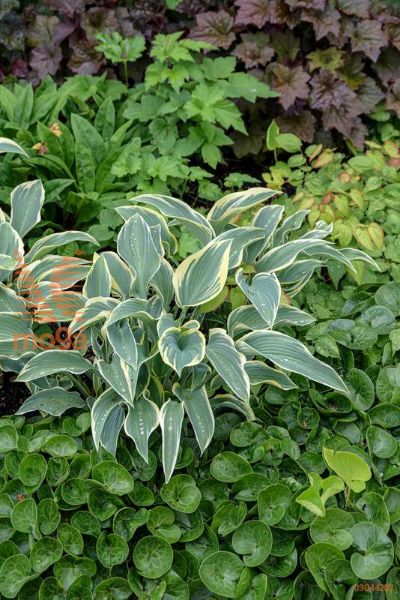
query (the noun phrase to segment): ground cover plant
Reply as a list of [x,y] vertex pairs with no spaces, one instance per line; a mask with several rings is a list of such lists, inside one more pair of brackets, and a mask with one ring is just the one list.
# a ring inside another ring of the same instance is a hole
[[[129,205],[117,209],[125,222],[118,235],[116,252],[97,253],[90,267],[86,260],[49,254],[58,244],[76,240],[94,242],[87,234],[62,233],[40,239],[24,258],[20,232],[29,230],[39,221],[44,194],[29,189],[23,188],[23,226],[19,226],[20,188],[13,194],[11,223],[5,222],[1,253],[4,265],[2,293],[5,298],[3,368],[18,373],[18,381],[27,383],[32,394],[20,408],[24,413],[39,410],[55,415],[82,403],[82,393],[91,406],[94,443],[114,453],[122,425],[146,462],[149,436],[160,425],[162,434],[162,459],[167,482],[175,469],[184,415],[190,419],[201,452],[208,447],[214,432],[213,408],[233,407],[251,419],[249,402],[252,387],[269,380],[289,389],[294,385],[284,371],[288,370],[347,394],[347,386],[331,367],[316,359],[297,339],[279,330],[289,325],[310,323],[308,314],[291,306],[289,299],[297,294],[326,259],[338,261],[353,270],[352,259],[375,263],[365,254],[355,249],[338,250],[325,240],[331,229],[322,222],[298,239],[291,238],[306,216],[301,212],[282,221],[283,208],[275,205],[262,206],[276,193],[263,187],[228,195],[215,203],[207,218],[173,197],[147,195],[134,197]],[[33,330],[34,323],[69,325],[64,342],[49,348]],[[179,261],[177,238],[180,226],[186,227],[202,248]],[[233,225],[236,220],[250,211],[254,213],[251,224]],[[21,151],[20,147],[8,142],[10,151]],[[277,370],[256,358],[267,359]],[[16,279],[13,274],[18,264],[20,272]]]
[[[53,228],[63,226],[87,229],[105,243],[110,241],[121,222],[113,208],[121,204],[128,192],[177,193],[195,199],[218,199],[221,189],[211,180],[215,169],[224,163],[226,150],[233,142],[232,133],[237,130],[246,135],[246,123],[234,100],[246,100],[253,103],[260,97],[273,97],[277,95],[267,85],[249,74],[238,72],[235,57],[200,57],[200,51],[210,46],[203,42],[181,39],[181,33],[156,36],[151,49],[152,61],[144,73],[143,82],[130,87],[118,81],[80,75],[68,80],[58,88],[51,78],[46,78],[35,91],[30,84],[14,83],[0,86],[0,134],[11,137],[21,145],[29,156],[19,155],[17,159],[7,158],[2,165],[2,191],[6,192],[31,176],[42,179],[47,193],[46,219]],[[226,172],[221,177],[228,189],[240,188],[244,183],[258,181],[247,174]],[[107,55],[122,61],[113,37],[104,34],[99,45]],[[143,54],[144,46],[137,51]]]
[[347,138],[353,145],[362,146],[367,133],[364,120],[382,104],[399,116],[398,92],[399,40],[400,23],[397,4],[372,0],[353,1],[329,0],[300,1],[292,0],[236,0],[235,4],[221,5],[196,15],[197,24],[189,34],[194,38],[208,41],[238,57],[246,68],[256,73],[281,94],[275,103],[259,103],[254,123],[254,137],[249,145],[245,139],[243,149],[236,147],[243,154],[252,151],[256,154],[261,150],[263,138],[259,128],[260,112],[268,122],[271,114],[276,117],[279,125],[284,131],[295,133],[308,142],[313,142],[316,135],[326,140],[326,131],[338,139]]
[[287,190],[280,198],[289,214],[299,210],[309,211],[307,218],[310,226],[320,219],[333,224],[332,239],[342,246],[356,244],[376,259],[383,275],[361,269],[357,278],[359,284],[365,281],[391,279],[399,281],[399,268],[398,235],[400,231],[400,215],[398,201],[400,178],[399,144],[391,126],[387,129],[386,140],[372,140],[366,143],[366,152],[349,157],[343,153],[317,145],[310,145],[301,150],[301,140],[292,134],[282,134],[274,121],[268,129],[266,143],[269,150],[275,154],[275,162],[262,176],[269,187]]

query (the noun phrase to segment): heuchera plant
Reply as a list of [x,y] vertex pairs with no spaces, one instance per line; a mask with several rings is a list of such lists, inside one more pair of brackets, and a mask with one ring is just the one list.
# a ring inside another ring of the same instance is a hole
[[[192,426],[201,452],[207,448],[214,434],[214,408],[230,407],[240,411],[251,420],[254,416],[249,403],[252,386],[269,383],[288,390],[296,385],[285,372],[296,373],[346,394],[349,390],[338,374],[328,365],[315,358],[301,342],[279,330],[288,325],[303,325],[311,322],[309,315],[291,306],[288,298],[301,290],[314,271],[328,260],[337,260],[351,269],[353,259],[373,262],[366,254],[354,249],[338,250],[325,239],[332,229],[321,221],[303,236],[291,239],[308,213],[302,211],[282,221],[283,207],[275,205],[263,205],[277,193],[262,187],[231,194],[217,201],[206,217],[180,200],[161,195],[144,195],[132,198],[129,205],[117,209],[125,222],[118,235],[117,252],[105,252],[95,256],[81,291],[84,303],[69,324],[69,336],[85,333],[87,344],[83,351],[45,350],[32,357],[18,375],[18,381],[27,382],[33,394],[21,408],[20,414],[38,409],[57,415],[77,401],[76,387],[86,395],[91,409],[93,438],[97,448],[102,446],[114,454],[121,428],[133,439],[140,455],[147,461],[149,436],[157,427],[161,426],[163,467],[167,482],[172,475],[178,455],[182,425],[186,414]],[[202,248],[183,260],[177,254],[180,227],[187,228]],[[56,299],[49,297],[47,304],[50,311]]]

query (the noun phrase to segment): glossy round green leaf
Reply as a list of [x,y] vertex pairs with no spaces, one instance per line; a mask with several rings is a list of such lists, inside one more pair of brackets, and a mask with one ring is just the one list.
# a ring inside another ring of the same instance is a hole
[[261,521],[251,520],[243,523],[237,528],[233,534],[232,541],[232,546],[236,553],[243,555],[243,562],[249,567],[255,567],[264,562],[271,552],[272,544],[272,534],[268,525]]
[[30,553],[30,560],[33,570],[38,573],[42,573],[61,558],[62,554],[62,544],[57,540],[50,537],[44,537],[35,543]]
[[396,453],[398,445],[397,441],[390,433],[379,427],[373,425],[368,428],[366,435],[369,451],[379,458],[389,458]]
[[71,457],[75,455],[77,451],[77,445],[75,440],[71,437],[63,434],[52,437],[44,444],[43,450],[56,457]]
[[13,450],[17,448],[18,439],[18,435],[16,429],[11,425],[6,425],[0,428],[0,453],[4,454]]
[[169,482],[163,485],[160,492],[162,498],[169,506],[175,510],[186,513],[193,513],[197,508],[201,499],[201,493],[192,477],[184,474],[180,474],[171,478]]
[[337,547],[327,543],[315,543],[308,548],[305,553],[305,561],[316,582],[321,589],[328,593],[329,591],[324,576],[325,570],[329,564],[336,560],[344,560],[344,553]]
[[101,532],[101,528],[99,520],[92,514],[88,511],[76,511],[72,516],[71,521],[71,525],[77,529],[82,534],[88,535],[98,538]]
[[125,539],[118,535],[112,533],[110,534],[103,532],[98,539],[96,545],[96,551],[99,560],[104,567],[110,569],[114,566],[122,563],[127,559],[129,552],[129,547]]
[[134,482],[132,477],[126,469],[121,465],[112,461],[105,461],[98,464],[93,468],[92,475],[93,479],[99,481],[107,492],[117,495],[123,495],[132,491],[134,486]]
[[236,598],[237,590],[241,576],[245,566],[238,556],[230,552],[223,551],[219,551],[210,555],[201,563],[199,573],[201,579],[205,586],[213,593],[226,598]]
[[210,472],[213,477],[219,481],[230,483],[236,482],[244,475],[252,472],[252,468],[248,462],[244,458],[239,455],[229,451],[218,454],[212,461],[210,468]]
[[11,556],[5,560],[0,570],[0,593],[6,598],[15,598],[21,588],[28,579],[31,574],[31,564],[28,558],[24,555],[20,554],[21,555]]
[[380,577],[388,571],[393,562],[394,554],[393,544],[382,528],[372,523],[361,522],[355,524],[350,530],[353,540],[353,547],[355,550],[350,558],[351,566],[355,574],[361,579],[376,579]]
[[171,544],[177,543],[181,536],[181,531],[179,527],[175,522],[175,515],[172,509],[165,506],[156,506],[149,512],[149,516],[146,524],[149,531],[154,535],[156,535]]
[[57,534],[58,540],[59,540],[65,553],[78,556],[78,555],[82,554],[83,550],[84,544],[82,536],[80,532],[77,528],[73,526],[68,523],[63,523],[58,527]]
[[42,583],[40,587],[39,594],[39,600],[64,600],[65,596],[63,588],[55,577],[47,577]]
[[146,524],[149,517],[149,513],[146,509],[142,508],[138,510],[128,507],[126,507],[119,510],[115,515],[113,521],[113,532],[121,536],[127,541],[131,540],[137,529]]
[[132,590],[127,580],[121,577],[113,577],[104,581],[103,581],[94,589],[93,596],[96,600],[125,600],[132,597]]
[[18,531],[25,533],[32,533],[36,526],[37,520],[37,506],[33,498],[27,498],[16,504],[13,509],[11,516],[11,522],[14,528]]
[[91,513],[100,521],[105,521],[114,515],[117,510],[124,505],[118,497],[102,489],[94,489],[89,493],[88,500],[88,506]]
[[354,518],[350,513],[338,508],[328,508],[325,513],[325,516],[315,518],[310,527],[310,533],[311,537],[314,542],[322,542],[331,544],[341,550],[345,550],[351,546],[352,542],[352,537],[349,531],[355,522]]
[[275,525],[281,520],[289,506],[292,498],[292,494],[288,486],[278,483],[276,484],[272,484],[262,490],[258,497],[257,504],[259,519],[269,525]]
[[141,576],[150,579],[156,579],[163,576],[171,568],[173,559],[173,551],[169,543],[163,539],[156,536],[147,536],[140,539],[136,544],[133,551],[133,561],[136,568]]
[[51,498],[45,498],[38,504],[38,521],[40,530],[43,535],[49,535],[54,532],[57,528],[61,519],[61,515],[58,509],[56,502]]
[[59,581],[65,590],[68,590],[77,579],[83,576],[93,577],[97,571],[96,564],[92,559],[88,558],[69,556],[64,556],[53,566],[53,571],[55,576]]
[[34,487],[39,485],[44,479],[46,475],[47,465],[46,461],[42,455],[34,453],[23,458],[20,464],[19,471],[19,477],[24,485]]

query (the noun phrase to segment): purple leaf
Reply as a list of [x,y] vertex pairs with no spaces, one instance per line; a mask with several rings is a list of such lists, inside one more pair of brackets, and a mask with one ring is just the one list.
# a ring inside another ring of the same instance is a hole
[[[237,0],[236,3],[239,9],[237,14],[236,21],[237,25],[254,25],[259,28],[263,27],[266,23],[277,24],[285,23],[286,19],[285,20],[285,8],[280,0]],[[289,12],[287,6],[286,11]]]
[[276,121],[281,133],[292,133],[296,135],[306,142],[310,143],[314,140],[316,119],[310,111],[305,109],[299,109],[298,111],[294,111],[293,114],[288,115],[284,115],[277,117]]
[[232,29],[233,29],[234,20],[232,16],[224,10],[216,12],[211,11],[198,14],[196,17],[196,26],[192,32],[191,37],[200,40],[210,43],[219,48],[228,49],[235,40],[236,36]]
[[69,17],[73,17],[76,13],[81,14],[83,13],[87,4],[89,4],[90,0],[46,0],[46,5],[55,10],[55,12],[60,13]]
[[397,117],[400,117],[400,82],[398,79],[393,85],[387,97],[387,105],[388,109],[393,110],[396,114]]
[[268,45],[269,43],[269,36],[260,32],[257,34],[247,34],[242,35],[242,42],[236,46],[232,54],[244,62],[247,68],[257,67],[259,65],[265,65],[270,62],[275,53],[274,49]]
[[270,79],[272,89],[280,94],[279,102],[286,110],[293,105],[296,99],[307,99],[309,92],[309,87],[307,83],[310,78],[309,74],[305,72],[301,66],[290,67],[277,63],[272,63],[267,69],[267,73]]
[[361,86],[357,90],[357,97],[363,106],[364,112],[368,114],[374,111],[377,105],[382,101],[385,96],[382,91],[371,77],[367,77]]
[[96,35],[99,33],[103,33],[108,34],[118,30],[118,22],[115,16],[115,12],[106,8],[98,7],[87,10],[82,17],[81,23],[81,27],[85,32],[88,40],[97,45]]
[[340,26],[340,13],[336,10],[328,6],[323,12],[303,10],[302,17],[305,21],[312,23],[317,41],[331,34],[336,37],[339,36]]
[[355,28],[354,35],[351,40],[352,48],[354,52],[360,51],[365,53],[374,63],[379,57],[381,49],[388,44],[388,34],[382,29],[382,24],[375,20],[369,19],[357,21]]
[[55,46],[39,46],[33,49],[30,60],[30,66],[36,71],[39,78],[42,79],[48,74],[53,75],[57,72],[62,59],[62,52],[59,46],[53,45]]
[[337,8],[346,15],[359,17],[360,18],[368,18],[369,14],[370,4],[370,0],[337,0]]

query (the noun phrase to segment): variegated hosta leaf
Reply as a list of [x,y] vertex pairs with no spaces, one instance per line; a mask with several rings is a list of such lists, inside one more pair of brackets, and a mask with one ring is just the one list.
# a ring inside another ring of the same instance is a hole
[[177,303],[182,307],[187,306],[197,306],[205,303],[216,297],[221,291],[225,283],[228,274],[229,258],[231,243],[230,241],[222,241],[220,242],[213,242],[204,248],[185,259],[176,270],[173,279],[173,284]]
[[312,276],[316,268],[318,268],[323,265],[323,262],[318,260],[312,259],[308,259],[304,260],[299,260],[287,268],[280,271],[279,276],[280,281],[282,286],[290,284],[296,284],[304,279],[304,278]]
[[167,309],[172,301],[174,296],[173,279],[174,272],[168,261],[162,257],[160,267],[152,278],[150,284],[159,294],[161,296],[164,308]]
[[199,389],[192,390],[182,389],[177,383],[172,390],[183,404],[186,412],[192,425],[201,453],[207,448],[213,438],[215,425],[214,417],[207,394],[206,390],[204,386]]
[[182,403],[173,400],[169,400],[162,405],[160,416],[160,423],[162,434],[162,460],[164,473],[166,482],[170,479],[175,467],[179,450],[182,424],[184,415],[184,408]]
[[176,238],[170,231],[167,223],[164,217],[158,212],[151,208],[137,205],[133,206],[118,207],[116,210],[126,222],[131,217],[138,214],[144,219],[151,229],[158,228],[160,233],[162,243],[166,248],[169,255],[174,255],[178,248],[178,243]]
[[317,320],[313,316],[295,307],[291,306],[287,306],[283,305],[278,308],[275,325],[290,325],[303,326],[311,324]]
[[117,241],[118,254],[132,267],[136,275],[135,286],[140,297],[146,298],[148,286],[150,281],[160,266],[161,256],[154,243],[151,231],[148,225],[140,215],[135,215],[124,224],[119,233]]
[[55,233],[40,239],[35,243],[25,257],[25,263],[30,263],[48,254],[53,250],[72,242],[81,241],[90,243],[96,246],[99,246],[98,242],[91,236],[88,233],[76,231],[67,231],[59,233]]
[[253,264],[256,258],[267,248],[274,233],[282,217],[284,210],[284,206],[274,205],[268,205],[270,206],[263,207],[257,212],[252,222],[252,226],[255,227],[262,228],[264,232],[263,240],[253,243],[250,247],[246,249],[245,257],[248,264]]
[[28,155],[22,147],[14,141],[8,138],[2,137],[0,137],[0,154],[5,153],[10,153],[19,154],[28,157]]
[[132,269],[119,257],[117,253],[109,251],[105,251],[101,255],[106,261],[111,277],[111,281],[112,289],[114,290],[124,299],[128,298],[133,287],[135,278]]
[[281,245],[287,242],[290,233],[296,230],[300,229],[306,217],[310,212],[310,210],[300,210],[285,219],[282,224],[275,232],[272,239],[272,244],[275,246]]
[[332,233],[333,229],[333,224],[331,223],[329,224],[323,221],[317,221],[313,230],[309,231],[302,235],[302,239],[306,239],[310,238],[317,239],[323,239]]
[[31,381],[54,374],[66,372],[74,374],[83,374],[92,368],[92,363],[83,357],[76,351],[70,351],[66,352],[58,350],[47,350],[31,358],[19,374],[17,380],[25,382]]
[[100,445],[111,454],[115,455],[116,453],[119,435],[123,425],[125,416],[125,411],[121,405],[118,405],[113,407],[113,408],[108,415],[102,430],[100,440]]
[[59,416],[71,408],[83,408],[87,405],[85,403],[77,392],[70,392],[60,387],[53,387],[50,389],[42,390],[32,395],[25,401],[16,414],[22,415],[34,411],[40,411],[55,416]]
[[37,349],[37,342],[32,330],[32,319],[29,313],[26,311],[13,313],[9,312],[0,312],[0,356],[4,356],[12,358],[17,358],[29,351]]
[[250,421],[255,420],[255,415],[249,403],[243,401],[232,395],[228,394],[218,394],[213,397],[210,401],[211,407],[214,413],[219,411],[223,411],[232,409],[243,414],[246,419]]
[[228,315],[227,326],[229,335],[234,338],[244,332],[258,330],[262,330],[266,328],[266,323],[254,306],[246,305],[235,309]]
[[258,360],[247,361],[245,365],[245,370],[250,380],[250,385],[269,384],[284,390],[288,390],[297,388],[296,384],[290,379],[286,373],[273,368]]
[[14,189],[11,194],[11,225],[18,233],[23,238],[41,219],[40,215],[44,200],[44,189],[40,180],[36,180],[21,184]]
[[215,236],[214,231],[207,219],[200,213],[192,209],[187,203],[169,196],[157,195],[149,195],[145,194],[130,199],[130,202],[137,204],[143,204],[154,207],[164,216],[172,219],[178,223],[185,225],[192,235],[204,245],[208,244]]
[[86,299],[82,294],[76,292],[66,291],[57,291],[47,295],[45,300],[37,302],[34,314],[35,314],[35,321],[40,323],[61,322],[67,323],[73,319],[78,311],[83,309],[85,305]]
[[20,313],[23,315],[27,314],[25,303],[15,292],[15,291],[9,288],[2,284],[0,284],[0,310],[3,312]]
[[229,269],[235,268],[241,265],[243,261],[243,255],[247,247],[254,242],[264,239],[264,231],[262,228],[248,227],[236,227],[222,233],[215,238],[214,242],[226,240],[231,241],[231,247],[229,261]]
[[112,388],[109,388],[99,396],[94,403],[91,410],[91,426],[93,439],[96,449],[99,450],[101,436],[103,429],[108,417],[113,409],[121,403],[121,399],[118,395]]
[[328,245],[327,241],[322,241],[316,242],[314,239],[314,244],[310,247],[304,250],[304,254],[310,256],[314,256],[318,255],[322,256],[327,257],[341,263],[345,264],[350,270],[355,271],[355,269],[352,264],[350,260],[340,251]]
[[340,250],[342,254],[351,261],[359,260],[365,262],[369,263],[375,270],[380,271],[379,265],[369,255],[362,251],[358,249],[352,248],[344,248]]
[[262,203],[267,201],[272,197],[279,194],[276,190],[272,190],[267,188],[260,188],[252,188],[245,191],[235,192],[228,195],[215,202],[212,208],[209,212],[207,217],[215,226],[215,222],[227,222],[239,214]]
[[147,464],[148,460],[148,441],[151,434],[158,426],[160,418],[160,412],[156,404],[143,396],[135,402],[134,407],[129,407],[124,426],[126,434],[133,439],[138,452]]
[[88,327],[103,320],[107,319],[113,309],[118,305],[118,301],[113,298],[92,298],[87,300],[84,307],[77,311],[69,327],[69,334],[70,336],[74,334],[78,331],[82,331]]
[[235,395],[248,402],[250,393],[250,382],[244,367],[246,361],[244,355],[237,351],[232,340],[223,329],[218,328],[210,329],[209,338],[206,348],[206,353],[207,357],[215,369]]
[[94,262],[86,278],[83,288],[83,295],[89,298],[110,297],[112,281],[106,258],[101,253]]
[[183,368],[195,365],[201,362],[205,355],[205,339],[203,334],[196,329],[192,329],[185,327],[170,327],[163,332],[158,342],[158,346],[161,357],[165,363],[172,367],[180,376],[182,372]]
[[138,368],[133,367],[124,361],[115,353],[110,364],[101,359],[98,359],[95,364],[100,374],[107,383],[129,404],[133,406],[135,398],[138,376]]
[[254,354],[262,356],[275,364],[279,367],[291,372],[297,373],[307,378],[337,390],[343,394],[348,395],[349,391],[342,379],[333,368],[314,357],[311,353],[302,343],[297,340],[279,332],[266,330],[264,331],[258,331],[247,334],[237,342],[237,347],[247,355]]
[[242,268],[236,274],[236,281],[240,288],[256,309],[265,322],[267,328],[273,327],[280,301],[281,289],[279,281],[277,277],[274,273],[260,273],[254,276],[250,284],[247,283],[244,277]]
[[[32,288],[43,282],[47,282],[54,286],[58,286],[61,291],[70,288],[79,281],[85,278],[90,268],[88,261],[69,256],[56,256],[50,255],[42,259],[23,266],[17,280],[17,286],[20,291],[26,291],[32,294]],[[44,296],[41,300],[45,300]]]
[[131,328],[127,319],[108,324],[106,321],[105,327],[108,339],[115,353],[124,361],[136,370],[138,367],[138,354],[136,341]]
[[129,299],[118,304],[114,309],[110,315],[107,322],[108,326],[109,326],[121,320],[132,317],[141,323],[144,327],[150,341],[154,342],[157,338],[157,323],[156,319],[159,317],[161,309],[149,301],[141,299]]
[[273,248],[256,262],[255,267],[257,272],[275,272],[287,268],[297,259],[298,255],[316,244],[315,240],[309,239],[298,239]]
[[2,222],[0,225],[0,282],[5,280],[9,276],[10,272],[17,268],[22,262],[22,258],[24,254],[24,249],[22,239],[14,228],[7,222]]

